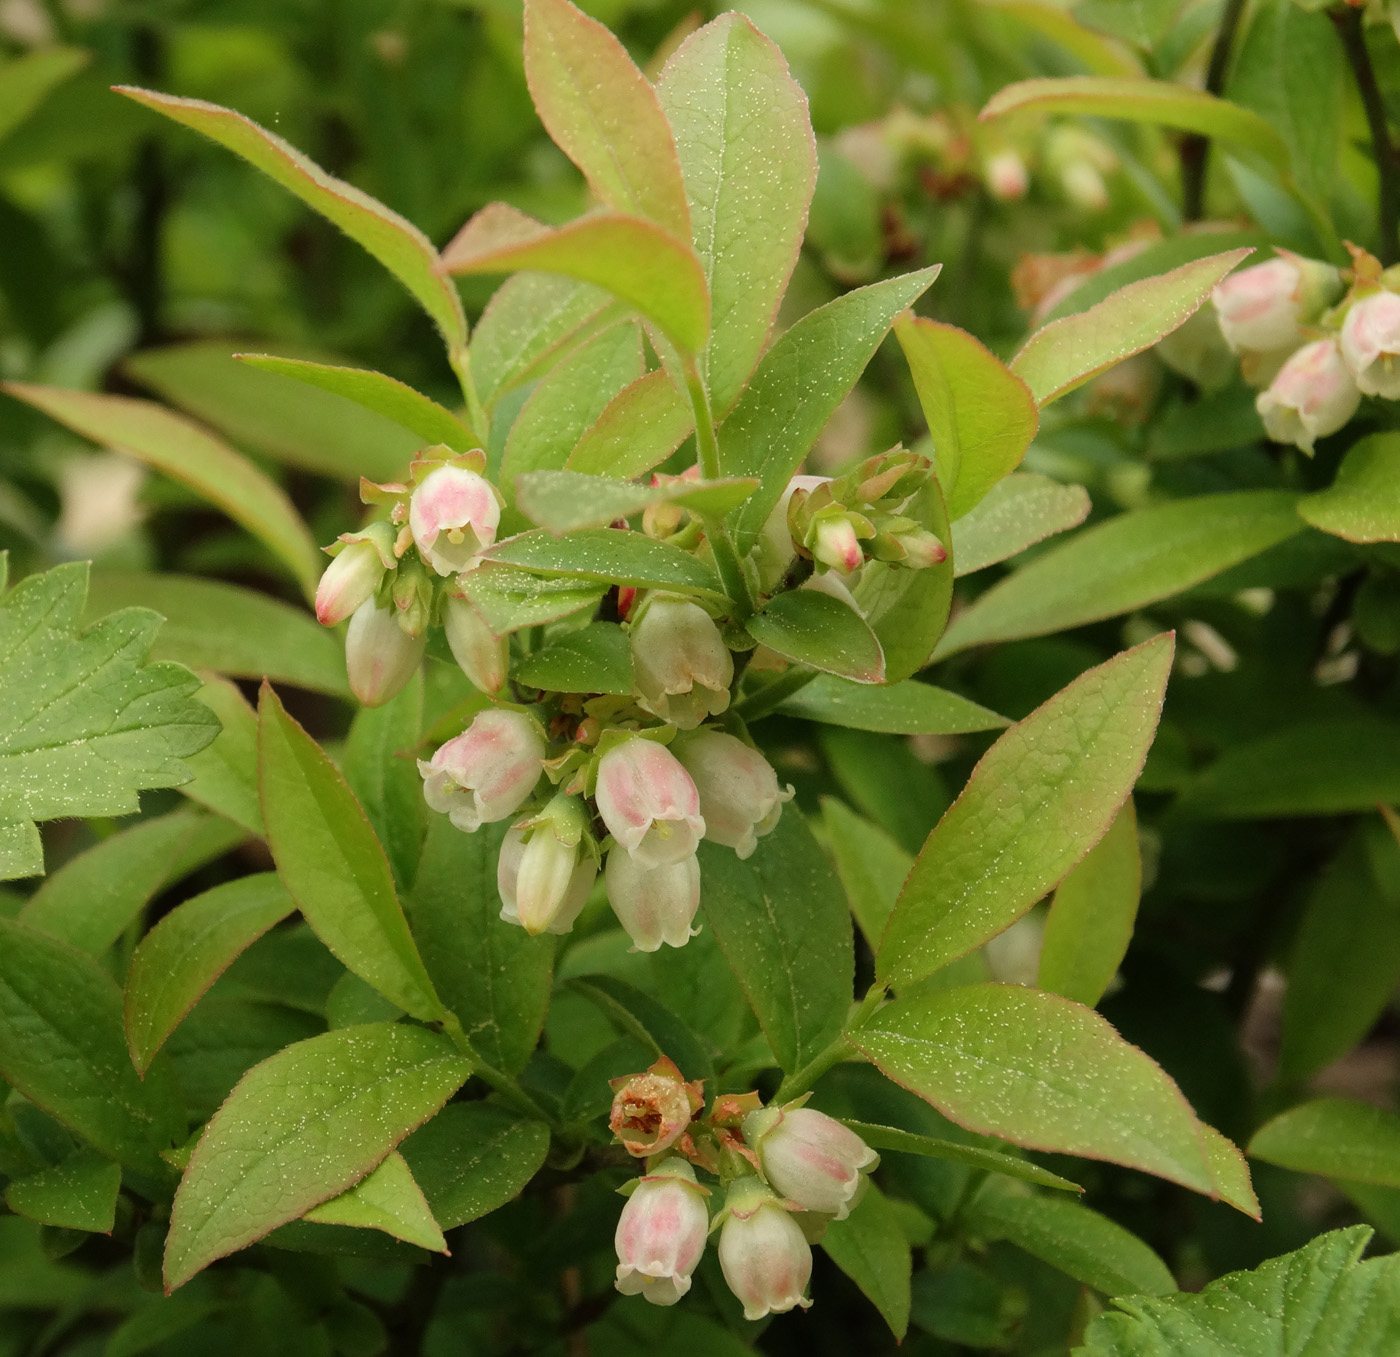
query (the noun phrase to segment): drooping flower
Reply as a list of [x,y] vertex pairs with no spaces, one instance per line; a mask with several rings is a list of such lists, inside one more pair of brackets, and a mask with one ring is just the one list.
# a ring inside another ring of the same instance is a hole
[[359,702],[371,708],[388,701],[404,688],[417,670],[426,646],[426,635],[411,637],[401,628],[393,610],[377,607],[372,598],[360,604],[351,618],[346,637],[346,664],[350,688]]
[[665,746],[640,736],[628,739],[608,750],[599,761],[595,794],[598,811],[614,840],[644,869],[673,865],[691,857],[706,828],[695,785],[686,769]]
[[470,569],[479,553],[494,542],[500,519],[501,505],[490,483],[469,468],[447,464],[432,470],[413,490],[409,510],[409,525],[419,552],[438,574],[444,576]]
[[1357,411],[1361,393],[1333,337],[1306,344],[1289,358],[1268,388],[1257,397],[1256,406],[1270,438],[1278,442],[1293,443],[1311,456],[1316,439],[1341,429]]
[[765,1175],[776,1190],[805,1209],[845,1219],[861,1186],[862,1173],[877,1165],[880,1157],[855,1133],[835,1119],[813,1109],[798,1106],[785,1108],[771,1107],[749,1114],[744,1123],[745,1140],[757,1153]]
[[704,1250],[709,1224],[705,1190],[697,1183],[693,1168],[683,1159],[670,1156],[637,1182],[623,1209],[614,1237],[618,1261],[615,1287],[624,1295],[641,1295],[651,1303],[664,1306],[673,1305],[691,1289],[691,1275]]
[[737,1179],[729,1188],[717,1252],[725,1281],[743,1305],[745,1318],[755,1321],[771,1313],[784,1313],[796,1307],[807,1308],[812,1303],[804,1297],[812,1269],[811,1247],[786,1206],[755,1175]]
[[1341,353],[1361,392],[1391,400],[1400,399],[1400,296],[1390,291],[1379,291],[1358,301],[1349,310],[1343,323],[1340,336]]
[[327,567],[318,584],[315,600],[315,610],[318,622],[326,626],[332,626],[351,616],[366,602],[373,597],[386,569],[379,547],[367,537],[345,543]]
[[430,760],[417,762],[423,778],[425,799],[433,810],[448,814],[454,826],[471,833],[484,824],[502,820],[513,814],[532,792],[539,779],[547,747],[536,723],[522,712],[492,709],[478,713],[467,730],[439,748]]
[[694,933],[691,925],[700,903],[700,870],[695,854],[677,863],[653,868],[641,868],[629,853],[619,847],[609,852],[604,874],[609,901],[618,919],[632,940],[634,951],[655,952],[664,943],[674,947],[683,946]]
[[630,626],[630,643],[640,704],[653,714],[684,729],[694,728],[709,716],[726,710],[734,671],[732,656],[716,624],[698,604],[683,599],[659,596],[648,601],[639,619]]
[[540,815],[507,831],[498,859],[497,885],[502,901],[501,919],[521,925],[532,936],[547,932],[561,935],[569,932],[585,905],[598,871],[594,856],[582,847],[585,814],[577,797],[557,795]]
[[443,621],[446,639],[456,661],[470,682],[481,691],[493,695],[499,693],[506,683],[509,667],[509,637],[495,635],[472,604],[465,599],[449,596],[444,600]]
[[1213,289],[1212,300],[1223,335],[1234,353],[1272,353],[1296,347],[1304,339],[1299,326],[1312,320],[1338,295],[1341,286],[1340,273],[1331,265],[1280,250],[1275,258],[1230,275]]
[[771,831],[779,820],[783,804],[794,796],[794,788],[780,789],[775,771],[763,755],[731,734],[706,729],[678,739],[675,746],[676,755],[692,779],[698,791],[700,810],[705,822],[705,837],[735,850],[739,858],[746,859],[755,851],[757,839]]

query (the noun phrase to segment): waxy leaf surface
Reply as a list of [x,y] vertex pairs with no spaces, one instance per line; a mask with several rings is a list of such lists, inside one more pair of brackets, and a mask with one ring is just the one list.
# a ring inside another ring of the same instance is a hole
[[885,685],[866,685],[823,673],[783,701],[781,712],[828,724],[870,731],[906,734],[957,734],[1002,728],[1010,723],[1005,718],[956,693],[913,679]]
[[1087,516],[1091,507],[1088,493],[1079,485],[1062,485],[1036,474],[1016,473],[1000,481],[972,510],[952,524],[952,549],[956,576],[961,577],[1008,559],[1049,536],[1078,526]]
[[885,663],[880,644],[871,628],[857,612],[841,600],[814,589],[799,589],[777,594],[746,625],[753,638],[784,658],[861,683],[879,683],[885,677]]
[[1330,488],[1302,497],[1297,507],[1301,516],[1317,528],[1350,541],[1361,543],[1400,541],[1400,434],[1374,434],[1355,443],[1345,456]]
[[309,1210],[303,1219],[316,1223],[376,1229],[415,1246],[444,1254],[448,1252],[446,1242],[421,1189],[401,1154],[394,1150],[366,1177],[345,1192]]
[[611,399],[596,420],[580,437],[564,465],[566,470],[625,479],[640,476],[664,462],[694,430],[694,418],[691,403],[664,369],[658,369],[629,383]]
[[1365,1103],[1339,1098],[1323,1098],[1300,1104],[1273,1118],[1257,1131],[1247,1147],[1250,1156],[1299,1172],[1400,1188],[1400,1115]]

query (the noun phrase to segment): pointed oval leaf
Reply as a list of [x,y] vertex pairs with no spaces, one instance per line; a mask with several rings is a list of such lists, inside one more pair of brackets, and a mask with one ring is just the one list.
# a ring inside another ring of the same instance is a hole
[[649,538],[638,532],[609,529],[581,529],[558,539],[545,530],[530,531],[500,542],[485,553],[486,559],[545,576],[566,576],[618,584],[724,596],[717,576],[698,558],[667,542]]
[[995,485],[975,508],[952,524],[952,551],[956,576],[961,577],[1007,559],[1050,536],[1078,526],[1087,516],[1091,507],[1088,494],[1081,485],[1063,485],[1039,475],[1018,472]]
[[1034,1184],[1066,1191],[1083,1192],[1083,1187],[1027,1160],[1008,1153],[955,1142],[884,1126],[843,1118],[843,1122],[875,1149],[937,1158]]
[[605,585],[566,575],[549,578],[540,578],[514,566],[485,560],[476,569],[458,577],[459,586],[494,633],[500,636],[528,627],[546,624],[595,607],[605,592]]
[[1294,1171],[1400,1188],[1400,1115],[1367,1104],[1340,1098],[1322,1098],[1301,1104],[1273,1118],[1257,1131],[1247,1147],[1250,1156]]
[[405,1011],[428,1022],[446,1014],[429,978],[399,905],[388,863],[361,806],[326,754],[286,712],[271,686],[264,684],[259,700],[259,762],[262,806],[268,844],[284,884],[316,934],[348,968]]
[[520,683],[550,692],[632,695],[634,688],[633,663],[628,635],[616,623],[593,621],[580,630],[568,633],[525,658],[515,667],[514,678]]
[[960,796],[929,836],[904,887],[877,955],[877,971],[883,981],[897,985],[921,979],[996,935],[1043,897],[1104,835],[1136,782],[1155,734],[1174,651],[1172,636],[1162,635],[1090,670],[1002,735],[974,769]]
[[1201,1131],[1178,1087],[1147,1054],[1125,1042],[1100,1015],[1068,1000],[1016,985],[985,984],[928,993],[892,1003],[849,1037],[891,1079],[921,1096],[959,1125],[1030,1148],[1105,1160],[1140,1169],[1209,1195],[1214,1189]]
[[199,132],[234,152],[279,183],[361,245],[407,288],[435,322],[451,350],[461,349],[467,342],[466,321],[456,289],[437,271],[438,255],[430,241],[415,226],[361,190],[330,175],[281,138],[238,113],[198,99],[182,98],[128,86],[115,86],[115,91]]
[[905,734],[956,734],[998,729],[1010,724],[1007,719],[956,693],[912,679],[873,687],[826,674],[818,676],[784,701],[779,710],[788,715],[861,730]]
[[444,1254],[450,1251],[423,1193],[401,1154],[394,1150],[366,1177],[345,1192],[311,1209],[303,1218],[314,1223],[376,1229],[415,1246]]
[[212,888],[180,904],[155,924],[133,953],[125,987],[124,1014],[127,1043],[133,1065],[143,1074],[164,1042],[212,984],[243,951],[296,908],[294,902],[275,873],[258,873]]
[[751,637],[786,659],[862,683],[881,683],[885,676],[884,654],[873,630],[854,609],[842,601],[816,589],[796,589],[775,595],[746,625]]
[[261,839],[264,833],[258,791],[257,766],[257,717],[237,687],[227,680],[210,675],[195,697],[217,715],[222,728],[212,744],[186,761],[193,778],[180,789],[183,794]]
[[824,797],[822,804],[827,846],[847,896],[853,916],[870,946],[876,948],[887,924],[896,900],[913,863],[913,857],[884,829],[858,814],[834,797]]
[[664,462],[694,430],[694,417],[690,402],[663,368],[634,380],[615,395],[591,426],[582,434],[564,465],[567,470],[624,479],[640,476]]
[[1400,434],[1384,433],[1362,438],[1347,452],[1330,488],[1302,497],[1297,512],[1316,527],[1335,536],[1361,543],[1400,541]]
[[1149,347],[1182,325],[1208,298],[1213,288],[1252,251],[1242,248],[1193,261],[1161,275],[1128,284],[1088,310],[1057,320],[1036,331],[1012,360],[1010,370],[1028,386],[1040,406],[1063,396],[1099,373]]
[[88,1151],[81,1151],[59,1164],[38,1173],[13,1179],[5,1189],[5,1203],[14,1212],[40,1224],[66,1229],[108,1234],[113,1230],[122,1174],[120,1165]]
[[763,351],[800,247],[816,176],[816,155],[805,93],[791,75],[781,51],[742,14],[726,13],[689,36],[668,60],[658,82],[658,95],[673,127],[690,206],[693,240],[709,283],[713,306],[713,335],[702,368],[717,418],[731,410]]
[[861,1200],[845,1219],[831,1221],[822,1237],[820,1246],[877,1308],[898,1342],[907,1333],[911,1301],[910,1286],[912,1263],[910,1247],[897,1211],[873,1183],[867,1183]]
[[324,561],[301,517],[283,491],[253,464],[201,427],[150,401],[10,382],[3,389],[92,441],[129,455],[176,480],[219,507],[267,546],[290,570],[308,597],[314,594]]
[[352,1186],[379,1164],[409,1132],[432,1116],[471,1074],[471,1065],[446,1038],[418,1027],[381,1023],[339,1029],[289,1046],[250,1070],[208,1123],[190,1159],[173,1204],[163,1270],[167,1289],[172,1291],[215,1260],[243,1248]]
[[740,504],[757,486],[755,479],[735,478],[712,481],[675,480],[656,485],[645,485],[568,470],[527,472],[516,479],[517,505],[530,520],[558,535],[586,527],[605,527],[616,520],[632,517],[652,504],[675,503],[696,512],[721,515]]

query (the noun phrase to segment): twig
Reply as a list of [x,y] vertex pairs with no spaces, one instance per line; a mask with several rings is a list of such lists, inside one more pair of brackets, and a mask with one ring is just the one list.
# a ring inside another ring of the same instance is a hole
[[1362,10],[1345,5],[1328,13],[1338,33],[1358,86],[1371,135],[1379,180],[1379,243],[1378,256],[1382,264],[1388,266],[1400,260],[1400,243],[1397,239],[1397,229],[1400,225],[1400,160],[1390,136],[1384,104],[1365,41]]
[[[1209,144],[1209,138],[1200,134],[1190,134],[1182,139],[1179,150],[1182,174],[1183,219],[1188,222],[1200,220],[1203,214]],[[1234,40],[1245,8],[1245,0],[1227,0],[1207,70],[1205,88],[1208,93],[1218,95],[1223,92]]]

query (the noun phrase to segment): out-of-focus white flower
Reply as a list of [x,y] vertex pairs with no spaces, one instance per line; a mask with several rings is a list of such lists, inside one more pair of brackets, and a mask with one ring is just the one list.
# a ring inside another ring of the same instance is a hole
[[466,832],[474,832],[481,824],[498,822],[513,814],[532,792],[541,774],[546,745],[537,724],[522,712],[492,709],[478,713],[466,731],[441,746],[429,761],[418,761],[426,801],[433,810],[448,814],[453,824]]
[[1341,353],[1361,392],[1391,400],[1400,399],[1400,295],[1387,291],[1379,291],[1356,302],[1348,312],[1342,326],[1340,338]]
[[146,478],[146,469],[133,459],[117,453],[101,453],[89,456],[74,456],[63,463],[57,477],[61,507],[56,529],[57,543],[65,553],[74,556],[92,556],[100,553],[138,526],[143,516],[138,497]]
[[1023,198],[1029,190],[1030,183],[1027,168],[1021,156],[1015,150],[1005,149],[994,154],[987,160],[984,171],[986,185],[992,196],[1002,201],[1014,201]]
[[1287,360],[1269,387],[1258,396],[1255,404],[1270,437],[1277,442],[1293,443],[1311,456],[1316,439],[1337,431],[1349,421],[1358,408],[1361,393],[1333,338],[1326,338],[1305,345]]

